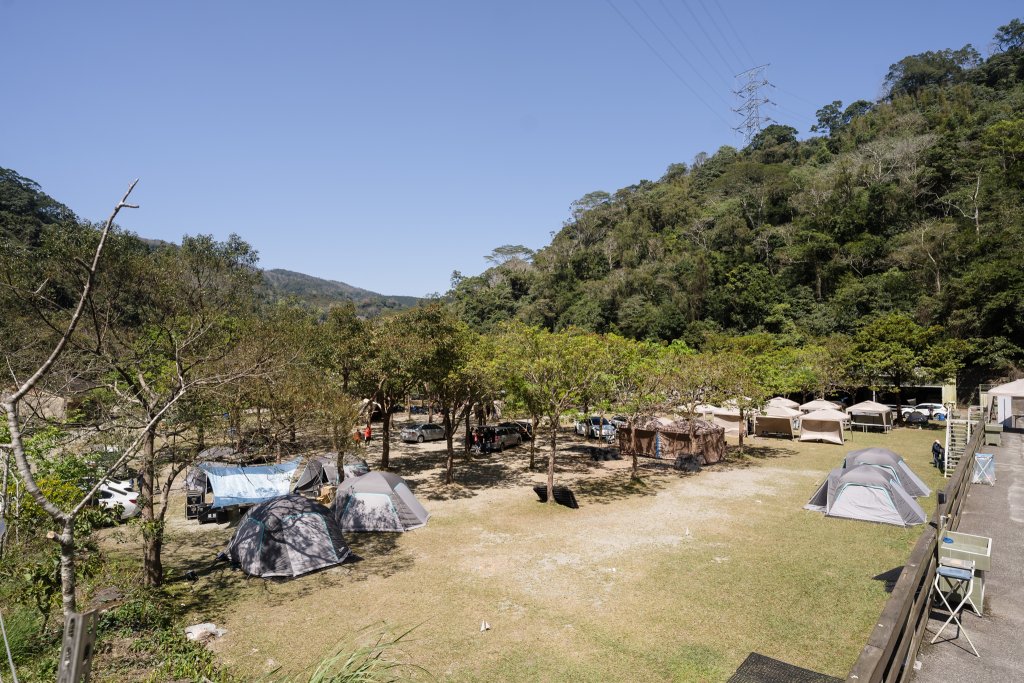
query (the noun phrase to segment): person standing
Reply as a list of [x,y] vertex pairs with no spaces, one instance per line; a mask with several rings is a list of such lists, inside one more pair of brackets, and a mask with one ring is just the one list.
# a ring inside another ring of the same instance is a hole
[[937,467],[940,471],[944,471],[944,459],[945,451],[944,447],[940,444],[939,440],[935,440],[932,447],[933,466]]
[[366,427],[364,431],[364,441],[369,442],[371,438],[372,434],[372,429],[370,423],[367,423]]

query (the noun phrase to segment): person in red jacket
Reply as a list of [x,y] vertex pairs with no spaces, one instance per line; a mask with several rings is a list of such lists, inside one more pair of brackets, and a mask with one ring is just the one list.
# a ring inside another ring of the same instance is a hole
[[372,429],[370,424],[368,423],[364,431],[364,441],[368,442],[371,438],[372,434]]

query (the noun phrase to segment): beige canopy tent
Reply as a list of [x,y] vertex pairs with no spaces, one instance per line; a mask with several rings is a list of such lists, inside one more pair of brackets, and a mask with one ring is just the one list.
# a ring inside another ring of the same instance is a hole
[[841,411],[830,409],[821,409],[803,415],[801,419],[801,428],[800,441],[820,441],[840,445],[844,444],[844,431],[843,426],[847,419],[847,415]]
[[782,397],[778,396],[771,399],[767,402],[767,406],[772,407],[780,407],[793,409],[797,409],[799,406],[798,402]]
[[799,425],[800,411],[793,408],[769,404],[761,413],[754,416],[754,436],[778,436],[794,439]]
[[864,430],[873,429],[878,429],[884,432],[892,430],[892,411],[888,406],[872,401],[865,401],[849,407],[846,412],[850,415],[852,427]]
[[805,413],[808,413],[819,410],[841,410],[841,406],[839,404],[829,401],[821,399],[816,399],[798,406],[800,410]]
[[693,443],[690,438],[691,421],[687,419],[670,420],[658,417],[642,418],[637,422],[635,437],[629,426],[618,429],[619,452],[626,457],[634,455],[674,460],[679,456],[690,457],[697,454],[701,459],[700,464],[709,464],[721,461],[726,456],[725,428],[706,420],[696,419],[692,420]]
[[989,397],[990,407],[996,414],[996,419],[1006,428],[1024,427],[1024,378],[994,387],[987,392]]
[[733,408],[728,408],[712,407],[712,422],[723,429],[725,435],[738,437],[740,433],[741,423],[740,410]]

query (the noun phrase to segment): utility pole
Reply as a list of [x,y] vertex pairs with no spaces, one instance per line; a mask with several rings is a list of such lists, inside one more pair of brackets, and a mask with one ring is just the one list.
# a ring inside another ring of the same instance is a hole
[[775,122],[769,117],[761,113],[761,106],[776,104],[764,94],[765,88],[774,87],[765,77],[765,71],[771,65],[766,63],[762,65],[751,68],[736,75],[737,89],[733,91],[740,103],[733,111],[741,116],[741,123],[733,129],[743,134],[747,145],[767,124]]

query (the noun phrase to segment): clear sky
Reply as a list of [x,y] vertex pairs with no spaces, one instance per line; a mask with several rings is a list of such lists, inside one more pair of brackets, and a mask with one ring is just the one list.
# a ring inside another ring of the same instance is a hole
[[593,190],[611,190],[663,175],[667,166],[728,143],[739,147],[732,74],[756,64],[770,63],[772,117],[805,133],[822,103],[877,98],[888,66],[906,55],[971,43],[986,55],[996,27],[1024,14],[1024,5],[1010,1],[894,0],[849,3],[710,0],[379,0],[375,2],[163,1],[155,2],[0,0],[0,43],[3,47],[0,164],[31,178],[87,220],[104,219],[131,179],[142,178],[134,196],[141,208],[124,216],[123,225],[143,236],[176,241],[185,233],[240,234],[259,250],[263,267],[296,270],[388,294],[419,295],[447,291],[452,270],[474,275],[486,267],[483,256],[504,243],[543,247],[568,217],[570,202]]

